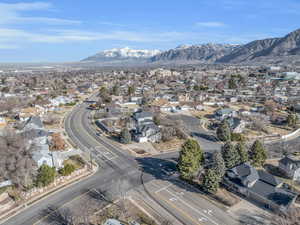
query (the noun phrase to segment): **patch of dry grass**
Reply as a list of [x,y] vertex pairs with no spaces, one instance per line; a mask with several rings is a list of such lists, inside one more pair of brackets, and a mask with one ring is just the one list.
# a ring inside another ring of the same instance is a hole
[[172,151],[179,150],[181,146],[184,142],[184,140],[176,138],[175,138],[171,140],[166,142],[157,143],[153,143],[154,148],[161,152],[170,151]]

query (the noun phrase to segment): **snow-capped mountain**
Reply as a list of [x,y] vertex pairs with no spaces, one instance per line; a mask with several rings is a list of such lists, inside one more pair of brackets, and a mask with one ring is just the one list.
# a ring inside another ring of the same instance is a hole
[[126,60],[131,59],[135,60],[142,59],[146,59],[154,56],[161,53],[161,51],[159,50],[143,50],[131,49],[127,47],[123,48],[116,48],[108,50],[103,50],[105,51],[100,52],[93,56],[91,56],[83,60],[84,61],[100,62],[105,61],[105,62],[113,60]]
[[190,61],[195,61],[205,63],[212,63],[216,61],[218,59],[230,53],[235,49],[239,46],[238,45],[222,44],[217,44],[207,43],[209,44],[193,45],[181,45],[173,49],[168,50],[154,56],[150,58],[151,63],[152,62],[162,62],[179,61],[183,62]]

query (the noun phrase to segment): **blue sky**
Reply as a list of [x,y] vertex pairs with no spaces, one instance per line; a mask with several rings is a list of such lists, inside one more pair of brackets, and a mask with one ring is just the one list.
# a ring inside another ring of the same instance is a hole
[[183,44],[198,44],[211,42],[220,43],[246,43],[253,40],[271,37],[282,36],[293,30],[300,28],[300,0],[294,0],[170,0],[153,0],[149,1],[139,0],[76,0],[22,1],[8,0],[4,1],[0,0],[0,62],[50,62],[73,61],[79,60],[102,50],[119,47],[127,47],[145,49],[168,49]]

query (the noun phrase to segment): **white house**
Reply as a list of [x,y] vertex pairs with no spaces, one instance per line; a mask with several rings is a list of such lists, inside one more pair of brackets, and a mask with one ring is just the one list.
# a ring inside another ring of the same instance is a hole
[[34,144],[35,148],[35,151],[33,151],[32,156],[33,159],[36,163],[38,167],[39,167],[45,164],[51,167],[55,167],[58,169],[62,167],[63,167],[63,163],[64,159],[60,154],[50,152],[49,147],[48,140],[48,136],[49,132],[44,129],[43,124],[40,118],[41,117],[32,116],[25,122],[24,127],[21,134],[30,139],[30,142]]
[[73,102],[71,101],[73,100],[69,98],[64,96],[59,96],[53,99],[50,99],[51,104],[54,106],[58,106],[62,104],[63,105],[69,103]]

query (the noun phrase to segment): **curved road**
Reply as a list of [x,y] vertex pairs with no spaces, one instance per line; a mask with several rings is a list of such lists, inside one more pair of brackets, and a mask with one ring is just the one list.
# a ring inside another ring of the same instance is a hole
[[[142,165],[131,156],[121,151],[111,144],[107,138],[97,136],[89,120],[89,115],[90,111],[86,109],[87,105],[83,103],[74,108],[66,118],[65,123],[65,129],[71,139],[77,146],[77,147],[91,155],[95,161],[100,165],[99,170],[92,176],[54,194],[32,205],[13,217],[3,223],[3,225],[33,225],[45,216],[45,212],[49,206],[56,208],[60,207],[92,189],[111,190],[114,183],[117,179],[127,180],[130,185],[125,188],[128,189],[141,185],[140,175],[141,173],[139,166],[147,167],[152,165],[151,159],[147,160],[149,164]],[[169,155],[165,154],[161,158],[177,157],[175,153]],[[145,181],[153,180],[155,176],[146,176]],[[162,172],[157,169],[157,177]],[[154,164],[157,160],[153,160]]]
[[[134,188],[140,187],[148,183],[153,180],[163,180],[168,182],[170,174],[166,172],[166,168],[174,171],[175,167],[174,160],[178,157],[178,153],[164,154],[156,157],[136,158],[112,144],[106,137],[100,136],[96,132],[89,118],[90,114],[86,103],[82,103],[73,109],[66,118],[65,123],[65,129],[72,141],[82,150],[91,156],[99,165],[99,170],[92,176],[54,194],[27,208],[2,224],[7,225],[21,225],[44,224],[51,224],[51,222],[43,220],[46,211],[49,207],[56,208],[69,204],[73,207],[78,207],[72,202],[92,189],[100,189],[103,191],[109,191],[112,195],[116,196],[122,192],[123,193]],[[216,208],[215,210],[221,221],[228,215],[220,209]],[[118,180],[125,181],[125,185],[116,190],[115,186]],[[201,207],[214,207],[207,201],[202,199]],[[170,209],[168,213],[173,214],[174,209]],[[232,222],[227,224],[233,224]]]

